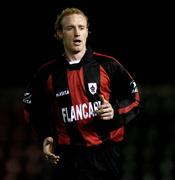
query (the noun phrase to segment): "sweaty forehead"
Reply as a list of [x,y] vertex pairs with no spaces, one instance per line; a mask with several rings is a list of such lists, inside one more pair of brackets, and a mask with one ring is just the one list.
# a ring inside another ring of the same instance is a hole
[[65,16],[62,20],[62,26],[75,25],[82,25],[87,26],[87,21],[85,17],[86,16],[84,16],[80,14],[73,14]]

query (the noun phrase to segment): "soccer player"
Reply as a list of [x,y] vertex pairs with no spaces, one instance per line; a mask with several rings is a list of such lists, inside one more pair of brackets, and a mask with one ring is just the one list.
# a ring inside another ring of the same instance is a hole
[[23,98],[25,118],[30,124],[35,131],[41,144],[42,142],[44,156],[54,164],[55,172],[55,179],[64,180],[70,177],[73,180],[117,180],[120,178],[120,145],[124,138],[124,129],[127,123],[136,117],[139,111],[139,92],[135,81],[125,68],[113,57],[103,54],[95,52],[87,45],[87,40],[89,33],[88,29],[89,25],[88,18],[83,11],[77,8],[65,8],[57,17],[55,24],[55,36],[63,45],[64,52],[58,55],[56,59],[49,62],[39,68],[26,90]]

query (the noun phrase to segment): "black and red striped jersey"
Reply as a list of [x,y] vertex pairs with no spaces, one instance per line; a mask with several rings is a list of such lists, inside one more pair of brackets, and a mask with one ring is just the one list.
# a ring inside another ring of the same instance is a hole
[[[79,63],[70,65],[65,59],[64,55],[60,55],[54,60],[40,67],[27,87],[23,97],[24,111],[24,115],[26,120],[36,132],[41,141],[48,136],[53,136],[56,140],[58,144],[71,145],[78,145],[89,146],[98,145],[107,141],[116,142],[121,141],[124,136],[124,126],[138,114],[140,98],[138,89],[136,83],[126,69],[113,57],[94,52],[89,48]],[[110,120],[100,120],[95,112],[101,104],[101,100],[100,95],[110,102],[114,109],[114,118]]]

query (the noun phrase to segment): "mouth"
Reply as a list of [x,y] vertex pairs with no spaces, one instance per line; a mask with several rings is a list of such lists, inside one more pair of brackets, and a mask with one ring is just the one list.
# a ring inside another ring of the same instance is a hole
[[76,40],[73,40],[73,44],[77,46],[79,46],[80,45],[82,41],[78,39],[74,39]]

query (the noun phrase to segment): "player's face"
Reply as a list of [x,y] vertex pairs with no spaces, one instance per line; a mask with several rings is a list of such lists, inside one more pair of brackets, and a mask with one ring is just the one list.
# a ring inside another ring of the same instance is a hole
[[63,41],[63,43],[65,50],[71,53],[77,53],[82,51],[86,49],[86,41],[88,36],[88,32],[87,21],[85,17],[83,15],[79,14],[73,14],[71,15],[65,16],[62,20],[61,25],[62,23],[62,29],[63,29],[59,34],[60,37]]

